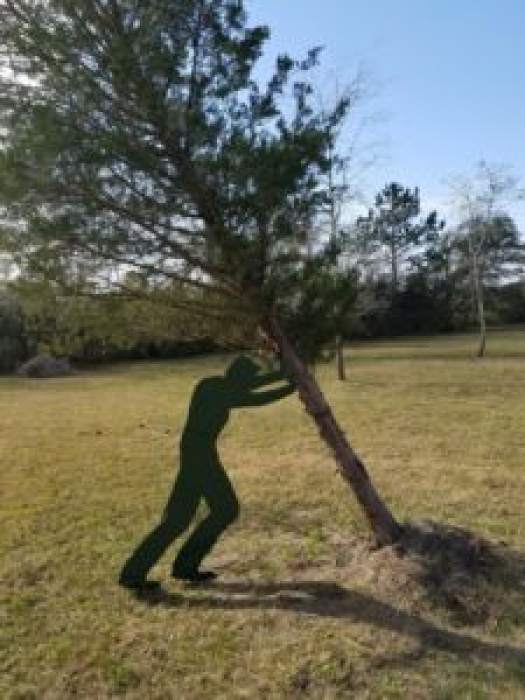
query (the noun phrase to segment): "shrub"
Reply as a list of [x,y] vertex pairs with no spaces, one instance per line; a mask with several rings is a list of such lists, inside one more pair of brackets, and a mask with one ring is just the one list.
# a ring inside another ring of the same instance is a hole
[[47,378],[71,376],[74,372],[67,358],[57,358],[47,355],[39,355],[32,358],[21,366],[18,371],[18,375],[30,378]]

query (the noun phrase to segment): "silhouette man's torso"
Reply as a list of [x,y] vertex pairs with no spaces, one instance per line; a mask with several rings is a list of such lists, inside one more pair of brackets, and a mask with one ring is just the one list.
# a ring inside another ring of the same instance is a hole
[[193,394],[189,407],[187,420],[182,435],[182,439],[194,437],[202,444],[214,448],[218,437],[229,419],[231,404],[228,388],[228,384],[222,377],[213,377],[202,380],[197,386]]

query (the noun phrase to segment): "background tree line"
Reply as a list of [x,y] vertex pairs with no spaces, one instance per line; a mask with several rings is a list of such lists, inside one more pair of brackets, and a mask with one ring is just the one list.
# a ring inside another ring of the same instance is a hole
[[[465,331],[480,328],[478,291],[483,290],[483,325],[495,326],[525,323],[525,282],[523,276],[523,246],[518,228],[510,216],[500,211],[489,220],[464,220],[455,228],[447,227],[434,211],[420,223],[409,222],[419,213],[419,193],[392,182],[378,196],[376,208],[343,231],[332,254],[332,265],[324,268],[312,260],[312,278],[293,322],[297,327],[316,321],[309,334],[313,348],[318,334],[333,341],[325,346],[325,356],[334,351],[337,336],[344,341],[355,339]],[[190,303],[195,300],[195,291],[182,286],[159,289],[138,273],[126,271],[119,289],[110,292],[80,273],[69,272],[69,287],[55,284],[41,271],[26,269],[15,279],[5,283],[0,298],[0,371],[12,372],[19,363],[39,352],[68,357],[80,363],[96,363],[127,359],[168,358],[243,347],[243,335],[225,308],[211,308],[205,318],[192,316]],[[393,196],[413,200],[401,205],[397,218],[404,226],[390,234],[383,203]],[[475,238],[480,267],[478,289],[474,282],[471,238]]]
[[[367,215],[345,225],[339,216],[330,218],[329,249],[322,249],[323,226],[313,220],[305,236],[310,256],[310,276],[295,312],[291,330],[299,336],[301,326],[309,326],[308,341],[303,340],[304,352],[310,358],[322,337],[325,357],[335,352],[337,340],[454,332],[480,329],[479,355],[483,354],[486,327],[525,323],[524,248],[520,231],[499,200],[516,191],[516,183],[505,168],[481,162],[472,178],[455,184],[464,215],[455,226],[449,225],[434,211],[422,217],[420,191],[392,181],[377,195]],[[0,300],[0,367],[3,372],[13,371],[20,362],[40,352],[68,357],[80,363],[96,363],[127,359],[168,358],[244,347],[246,333],[230,315],[228,305],[217,304],[205,293],[182,283],[175,284],[152,280],[141,272],[89,265],[78,260],[61,263],[60,284],[52,280],[45,259],[20,268],[20,275],[5,284]],[[208,314],[195,316],[191,311],[196,300],[208,308]],[[108,276],[121,279],[117,286],[106,283]]]

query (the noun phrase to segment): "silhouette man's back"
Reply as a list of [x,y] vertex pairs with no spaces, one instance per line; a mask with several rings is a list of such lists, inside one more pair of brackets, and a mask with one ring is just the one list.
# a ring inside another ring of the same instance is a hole
[[177,478],[160,522],[142,542],[124,565],[118,582],[125,587],[138,591],[145,591],[158,588],[159,584],[146,578],[149,571],[175,539],[188,529],[196,513],[201,498],[205,498],[209,511],[208,515],[197,527],[180,550],[172,566],[172,576],[178,579],[193,581],[208,580],[216,575],[212,572],[200,571],[199,566],[224,530],[239,516],[239,503],[231,483],[220,461],[216,444],[218,437],[227,423],[231,409],[252,406],[262,406],[289,395],[295,390],[289,381],[282,387],[261,392],[253,390],[286,378],[281,370],[260,375],[258,365],[243,355],[232,363],[224,375],[201,380],[195,389],[190,403],[187,420],[180,440],[180,466]]

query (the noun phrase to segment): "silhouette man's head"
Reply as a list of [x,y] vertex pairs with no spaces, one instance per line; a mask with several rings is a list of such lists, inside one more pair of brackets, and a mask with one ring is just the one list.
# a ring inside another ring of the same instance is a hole
[[249,384],[250,382],[260,370],[260,367],[251,359],[243,355],[236,358],[227,369],[225,374],[227,378],[237,384]]

